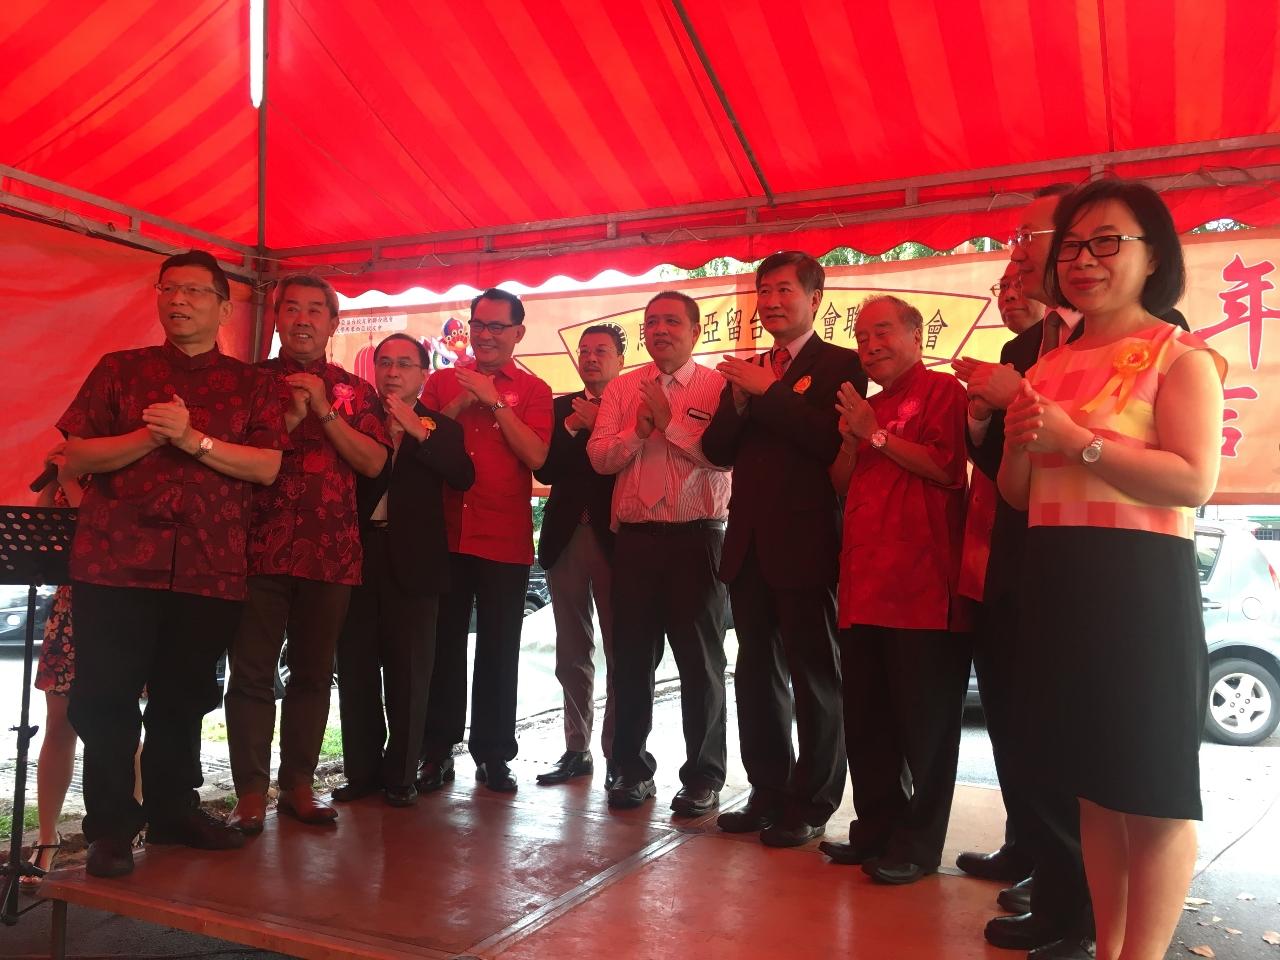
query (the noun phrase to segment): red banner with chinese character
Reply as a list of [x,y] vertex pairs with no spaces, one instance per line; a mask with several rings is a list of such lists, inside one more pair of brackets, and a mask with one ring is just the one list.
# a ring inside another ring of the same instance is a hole
[[[1280,359],[1280,272],[1280,231],[1249,231],[1188,236],[1184,244],[1188,273],[1187,292],[1179,306],[1192,328],[1228,360],[1222,470],[1216,503],[1280,503]],[[744,275],[525,297],[527,333],[518,349],[517,360],[561,394],[581,387],[574,360],[578,338],[588,325],[605,322],[618,325],[626,338],[626,367],[647,363],[641,324],[644,305],[658,290],[678,289],[697,299],[702,313],[702,329],[696,355],[701,362],[713,364],[725,353],[748,354],[768,347],[769,339],[755,318],[753,276]],[[944,367],[961,354],[994,361],[1010,335],[1000,320],[990,288],[998,280],[1006,262],[1005,254],[976,254],[827,269],[826,293],[815,328],[827,340],[851,347],[853,316],[862,299],[877,293],[891,293],[914,304],[923,315],[925,364]],[[393,330],[419,337],[429,348],[435,370],[448,365],[467,353],[468,300],[426,306],[345,312],[339,332],[331,342],[332,360],[372,380],[372,347]]]

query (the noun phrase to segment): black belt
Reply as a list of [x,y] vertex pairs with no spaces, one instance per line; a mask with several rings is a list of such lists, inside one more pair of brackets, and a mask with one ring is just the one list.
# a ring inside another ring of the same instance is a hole
[[683,522],[661,522],[619,523],[620,531],[658,535],[673,534],[698,530],[724,530],[725,522],[721,520],[706,519]]

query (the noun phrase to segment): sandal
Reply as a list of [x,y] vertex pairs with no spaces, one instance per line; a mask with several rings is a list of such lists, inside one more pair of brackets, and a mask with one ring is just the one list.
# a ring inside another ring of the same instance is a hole
[[19,885],[22,890],[31,892],[38,888],[47,874],[52,870],[57,853],[62,845],[63,839],[59,831],[53,844],[37,844],[32,847],[31,856],[29,862],[44,872],[40,876],[24,874],[19,877]]

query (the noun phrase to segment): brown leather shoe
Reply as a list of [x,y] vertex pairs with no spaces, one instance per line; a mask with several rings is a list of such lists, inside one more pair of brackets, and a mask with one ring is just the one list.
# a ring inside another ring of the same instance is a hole
[[263,830],[266,805],[266,795],[252,794],[239,797],[235,806],[226,821],[226,825],[244,834],[257,834]]
[[282,790],[277,799],[277,811],[310,825],[330,825],[336,821],[338,814],[333,807],[317,799],[310,787],[299,787],[289,791]]

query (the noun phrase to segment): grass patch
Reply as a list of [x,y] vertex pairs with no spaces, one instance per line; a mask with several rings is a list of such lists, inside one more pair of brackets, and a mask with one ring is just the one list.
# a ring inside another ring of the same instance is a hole
[[342,740],[340,727],[326,726],[319,754],[320,760],[324,761],[337,759],[342,756]]
[[[38,809],[33,801],[28,803],[24,808],[23,827],[24,832],[38,827],[39,823]],[[0,836],[7,840],[12,837],[13,822],[12,807],[7,812],[0,814]]]
[[212,720],[207,717],[202,721],[201,734],[202,741],[211,742],[226,742],[228,738],[226,724],[220,721]]

